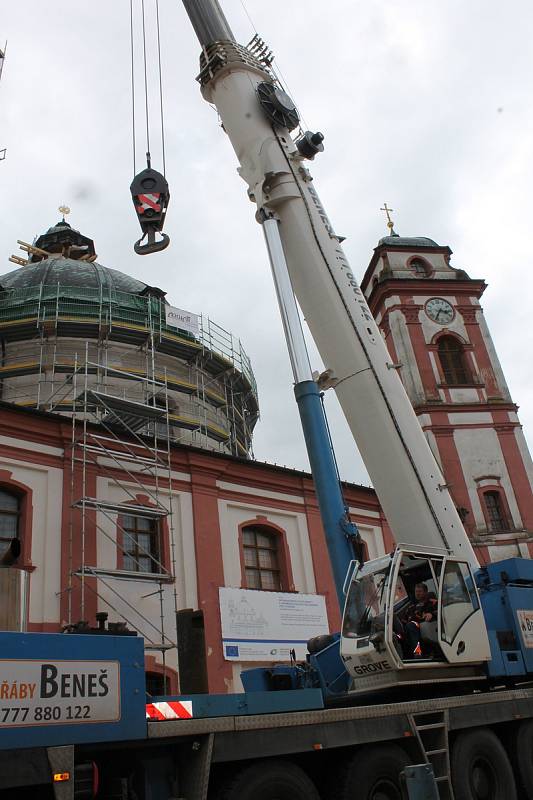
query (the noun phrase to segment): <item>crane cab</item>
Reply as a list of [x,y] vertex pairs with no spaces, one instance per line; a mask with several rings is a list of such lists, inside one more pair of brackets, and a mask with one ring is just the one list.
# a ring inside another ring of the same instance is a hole
[[[470,565],[444,550],[421,551],[408,545],[399,545],[392,555],[370,561],[362,566],[357,565],[351,578],[345,604],[341,641],[341,655],[347,671],[353,679],[351,690],[356,693],[413,683],[430,683],[474,679],[485,674],[483,666],[490,657],[490,646],[480,600]],[[423,614],[424,603],[420,602],[422,592],[432,613]]]

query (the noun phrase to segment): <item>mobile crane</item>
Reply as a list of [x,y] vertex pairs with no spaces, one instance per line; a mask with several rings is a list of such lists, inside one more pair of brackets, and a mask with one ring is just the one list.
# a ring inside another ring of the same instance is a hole
[[[403,684],[465,681],[506,676],[524,677],[532,672],[527,643],[518,631],[533,622],[532,563],[517,558],[507,563],[507,574],[521,584],[520,597],[508,602],[506,619],[496,614],[494,569],[481,570],[447,487],[374,320],[316,190],[306,162],[323,150],[323,134],[307,131],[295,141],[290,134],[300,124],[297,108],[272,74],[270,52],[256,36],[247,49],[237,44],[217,0],[182,0],[202,47],[200,81],[203,97],[215,106],[240,163],[239,173],[247,185],[248,197],[257,206],[256,219],[263,226],[295,377],[297,402],[302,405],[300,386],[310,383],[303,339],[297,323],[289,324],[297,312],[292,292],[296,295],[360,452],[398,544],[392,554],[365,564],[353,561],[340,640],[318,643],[311,671],[304,676],[296,667],[286,676],[295,685],[321,685],[328,695],[365,692]],[[438,619],[420,624],[426,653],[407,654],[399,639],[400,617],[413,601],[416,583],[424,582],[437,601]],[[314,465],[320,462],[320,439],[305,435],[319,495],[322,478]],[[264,672],[253,670],[243,675],[244,688],[265,687]],[[334,565],[338,562],[338,546],[327,540]],[[339,647],[343,666],[334,660]],[[329,505],[327,491],[320,510]]]
[[[205,97],[215,104],[241,163],[241,170],[264,230],[290,348],[298,399],[319,496],[340,600],[344,597],[340,568],[357,542],[328,466],[330,454],[296,314],[293,290],[301,304],[398,542],[394,553],[366,564],[352,558],[341,636],[311,645],[308,662],[244,674],[245,695],[152,698],[145,706],[142,641],[134,636],[117,637],[105,629],[82,635],[0,633],[0,796],[15,800],[36,796],[67,800],[207,800],[306,800],[400,800],[400,770],[422,760],[434,770],[442,800],[516,800],[515,778],[525,797],[533,797],[533,690],[530,686],[503,688],[533,675],[533,564],[515,558],[479,569],[462,525],[370,313],[312,183],[304,161],[322,150],[321,134],[307,132],[295,143],[288,128],[295,126],[296,108],[270,74],[268,54],[257,40],[246,48],[237,45],[216,0],[183,0],[202,45],[200,80]],[[426,581],[439,600],[439,619],[425,634],[433,654],[415,661],[406,657],[396,638],[397,618],[411,602],[415,582]],[[483,692],[428,690],[427,698],[393,697],[381,691],[395,685],[469,679],[482,684]],[[500,690],[488,693],[490,677]],[[367,692],[379,690],[378,701]]]

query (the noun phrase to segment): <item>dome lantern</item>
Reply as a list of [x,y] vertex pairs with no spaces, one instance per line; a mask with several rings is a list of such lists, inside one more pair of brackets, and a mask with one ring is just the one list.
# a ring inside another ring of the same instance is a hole
[[96,255],[94,241],[71,227],[64,219],[35,239],[30,257],[30,264],[43,260],[46,256],[42,254],[38,250],[76,260],[95,261]]

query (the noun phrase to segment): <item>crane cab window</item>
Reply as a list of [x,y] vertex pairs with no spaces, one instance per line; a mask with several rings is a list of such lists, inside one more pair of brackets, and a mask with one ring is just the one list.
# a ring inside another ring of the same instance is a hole
[[367,637],[384,628],[386,588],[389,574],[389,568],[382,571],[372,572],[365,574],[364,567],[358,575],[356,580],[352,581],[346,602],[342,633],[344,637],[355,638]]
[[467,564],[459,562],[447,561],[442,584],[442,639],[451,645],[460,629],[466,621],[479,607],[479,602],[470,570]]

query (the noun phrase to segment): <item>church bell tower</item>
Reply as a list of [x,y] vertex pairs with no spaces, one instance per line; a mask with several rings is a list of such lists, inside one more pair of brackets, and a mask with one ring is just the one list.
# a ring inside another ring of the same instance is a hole
[[451,265],[451,249],[425,237],[405,237],[397,235],[389,218],[390,234],[379,241],[361,284],[363,290],[434,454],[440,464],[453,499],[482,564],[515,555],[533,556],[533,463],[523,433],[480,303],[486,284],[483,279],[470,278],[466,272]]

